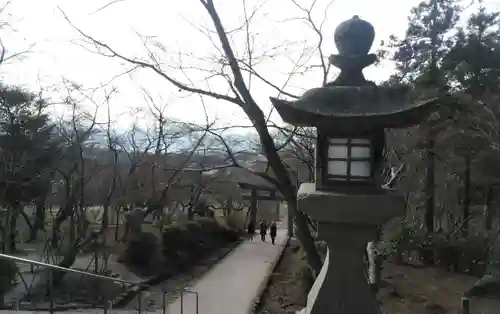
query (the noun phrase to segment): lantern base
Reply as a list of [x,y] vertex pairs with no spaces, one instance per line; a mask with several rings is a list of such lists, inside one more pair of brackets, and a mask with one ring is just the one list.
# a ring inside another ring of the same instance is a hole
[[393,191],[389,190],[380,189],[381,192],[376,194],[361,194],[356,192],[356,187],[353,185],[351,193],[341,193],[322,190],[317,189],[315,183],[303,183],[300,187],[298,192],[297,199],[298,210],[302,211],[318,222],[335,223],[341,223],[379,226],[391,219],[403,215],[405,210],[405,203],[404,198]]
[[376,298],[369,284],[363,259],[364,250],[366,243],[375,237],[376,226],[358,227],[346,224],[339,224],[319,223],[319,238],[327,243],[328,249],[323,266],[314,283],[308,295],[306,307],[297,314],[380,314]]
[[368,281],[367,274],[363,258],[367,243],[375,238],[377,231],[377,227],[391,219],[403,214],[405,209],[404,198],[389,190],[381,189],[381,193],[374,194],[342,193],[317,190],[314,183],[305,183],[300,186],[297,198],[298,210],[307,214],[318,223],[318,237],[326,242],[328,251],[324,264],[313,285],[308,295],[306,308],[296,314],[380,314],[377,301]]

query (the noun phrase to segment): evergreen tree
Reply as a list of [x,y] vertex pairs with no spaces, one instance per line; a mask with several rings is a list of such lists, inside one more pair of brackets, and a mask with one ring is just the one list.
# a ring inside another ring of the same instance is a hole
[[[459,19],[461,9],[456,0],[430,0],[421,3],[412,9],[408,20],[409,24],[404,38],[400,39],[395,36],[390,36],[390,42],[380,54],[383,58],[389,56],[391,60],[395,62],[397,71],[389,80],[389,84],[400,82],[408,83],[415,86],[414,92],[417,96],[426,97],[430,95],[439,96],[448,89],[440,70],[444,59],[451,49],[450,31],[454,28]],[[424,224],[428,232],[434,232],[435,200],[435,135],[433,131],[436,121],[428,121],[421,131],[424,141],[424,156],[426,172],[425,185],[425,203]]]
[[[9,211],[5,224],[3,237],[6,251],[10,252],[15,250],[15,234],[18,215],[24,214],[23,203],[35,201],[46,194],[50,182],[48,172],[53,167],[58,156],[57,142],[53,139],[53,131],[54,125],[50,123],[45,111],[47,103],[35,94],[23,90],[19,88],[0,85],[0,197],[0,201]],[[10,241],[6,241],[6,237],[10,237]]]
[[[487,182],[489,178],[500,175],[500,169],[496,170],[490,164],[498,164],[499,160],[498,153],[491,149],[492,140],[497,132],[499,109],[498,104],[500,88],[500,32],[498,28],[500,21],[500,14],[496,12],[488,12],[484,6],[480,5],[479,10],[469,17],[466,27],[458,28],[451,51],[444,60],[443,68],[452,89],[477,106],[471,106],[480,110],[470,114],[468,124],[461,133],[456,133],[460,140],[454,150],[455,156],[463,156],[465,163],[462,179],[464,184],[462,219],[463,226],[462,231],[465,236],[468,232],[469,210],[471,186],[471,169],[473,160],[477,159],[477,164],[489,167],[485,169],[478,169],[483,171],[483,184]],[[488,208],[485,213],[486,218],[485,229],[491,229],[491,214]],[[478,115],[478,111],[484,113]]]
[[[482,5],[477,12],[469,17],[466,27],[456,26],[462,12],[457,0],[429,0],[412,9],[405,37],[401,39],[392,36],[390,42],[380,54],[384,57],[389,56],[396,64],[397,71],[387,84],[402,82],[411,84],[416,97],[438,96],[442,100],[439,110],[433,114],[429,120],[419,126],[417,134],[419,147],[423,148],[425,166],[424,207],[424,224],[428,232],[434,232],[435,201],[436,154],[439,153],[440,157],[451,176],[459,178],[463,187],[462,204],[462,231],[465,236],[468,230],[469,210],[471,183],[471,170],[473,162],[479,155],[488,151],[496,131],[497,122],[490,110],[497,111],[493,104],[497,103],[499,87],[499,34],[498,30],[499,14],[488,12]],[[459,169],[451,167],[460,157],[464,160]]]
[[500,92],[500,32],[498,28],[500,24],[500,12],[488,12],[484,6],[480,6],[478,11],[470,16],[466,28],[459,27],[455,36],[452,48],[445,58],[443,68],[447,75],[450,83],[455,90],[462,91],[471,95],[475,98],[484,100],[483,96],[492,94],[496,94]]
[[450,32],[456,25],[459,19],[461,9],[456,0],[430,0],[421,3],[412,9],[408,21],[408,26],[404,38],[399,38],[393,35],[390,38],[389,42],[379,53],[381,57],[388,58],[395,62],[397,72],[391,77],[390,82],[399,82],[401,81],[412,84],[417,82],[431,71],[440,66],[444,58],[448,53],[452,44],[450,37]]

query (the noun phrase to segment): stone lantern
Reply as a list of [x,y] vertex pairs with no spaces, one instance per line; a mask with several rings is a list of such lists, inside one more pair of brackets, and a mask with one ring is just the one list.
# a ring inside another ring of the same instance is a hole
[[325,86],[308,90],[296,102],[271,98],[272,103],[284,121],[293,125],[315,127],[317,131],[316,149],[315,183],[303,183],[298,190],[298,208],[318,223],[319,237],[327,243],[328,250],[323,267],[308,296],[307,307],[300,313],[315,314],[364,314],[379,313],[376,297],[370,288],[363,259],[366,244],[375,237],[378,226],[404,213],[404,199],[394,191],[382,188],[383,153],[385,145],[385,129],[404,128],[420,123],[432,110],[438,99],[430,99],[418,102],[411,101],[407,87],[380,87],[364,78],[362,70],[376,61],[376,56],[369,53],[375,34],[371,24],[355,16],[337,26],[334,38],[339,54],[330,57],[329,62],[341,70],[337,78]]

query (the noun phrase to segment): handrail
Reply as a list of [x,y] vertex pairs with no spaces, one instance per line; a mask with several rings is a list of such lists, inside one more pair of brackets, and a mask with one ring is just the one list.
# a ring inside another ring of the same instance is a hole
[[37,261],[0,253],[0,259],[3,259],[15,261],[32,265],[36,265],[65,272],[75,273],[90,277],[101,279],[129,285],[141,286],[145,287],[149,285],[140,282],[124,280],[110,277],[96,274],[92,273],[64,267]]

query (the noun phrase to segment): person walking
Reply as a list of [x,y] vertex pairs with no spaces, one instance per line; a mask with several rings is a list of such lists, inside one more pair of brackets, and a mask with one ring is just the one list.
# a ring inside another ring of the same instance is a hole
[[260,229],[261,241],[264,242],[265,242],[265,238],[267,233],[267,226],[265,221],[261,221],[260,225]]
[[254,221],[250,221],[248,225],[247,230],[249,238],[249,241],[253,241],[253,239],[255,232],[255,223]]
[[273,245],[275,245],[275,241],[277,234],[277,228],[276,221],[273,221],[273,222],[270,227],[270,234],[271,240]]

